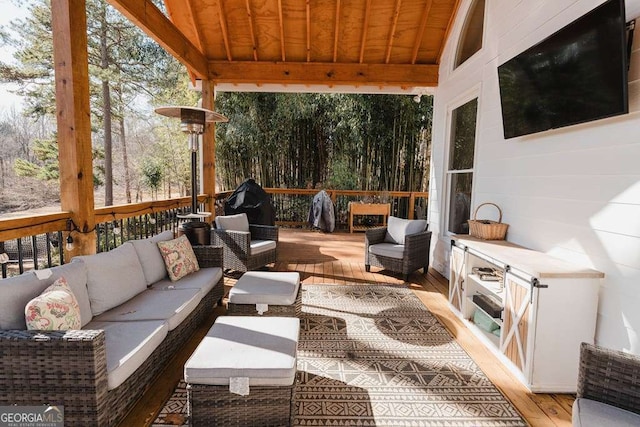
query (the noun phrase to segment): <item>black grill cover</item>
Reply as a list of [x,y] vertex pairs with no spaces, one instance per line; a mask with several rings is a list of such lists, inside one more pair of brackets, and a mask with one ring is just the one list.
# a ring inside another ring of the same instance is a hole
[[265,225],[275,225],[275,213],[272,205],[270,196],[263,190],[263,188],[252,179],[248,179],[241,183],[237,188],[226,200],[224,206],[224,211],[225,215],[231,215],[241,213],[246,213],[250,224]]

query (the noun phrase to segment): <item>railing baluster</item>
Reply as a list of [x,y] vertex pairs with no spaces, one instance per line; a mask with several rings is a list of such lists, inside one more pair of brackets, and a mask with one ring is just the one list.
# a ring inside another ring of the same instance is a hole
[[32,235],[31,240],[33,252],[33,261],[34,269],[38,271],[39,266],[38,265],[38,254],[37,237]]
[[23,255],[23,248],[22,239],[18,237],[17,241],[18,255],[18,263],[20,275],[24,272]]

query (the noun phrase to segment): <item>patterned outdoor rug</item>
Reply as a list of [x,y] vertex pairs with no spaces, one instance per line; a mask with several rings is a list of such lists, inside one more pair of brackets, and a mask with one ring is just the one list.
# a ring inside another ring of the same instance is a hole
[[[294,395],[295,426],[527,426],[517,411],[454,340],[443,326],[409,289],[391,285],[305,285],[303,289],[303,312],[298,353],[298,382]],[[186,425],[186,393],[182,382],[153,425]]]

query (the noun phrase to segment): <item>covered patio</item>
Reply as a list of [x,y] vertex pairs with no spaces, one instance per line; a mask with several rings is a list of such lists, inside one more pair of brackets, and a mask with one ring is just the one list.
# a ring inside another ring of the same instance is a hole
[[[505,210],[505,222],[512,224],[507,240],[578,265],[604,272],[606,286],[601,286],[594,318],[595,342],[617,349],[639,353],[636,280],[640,277],[638,217],[638,169],[635,160],[639,145],[633,131],[637,125],[638,91],[630,91],[629,114],[507,142],[501,133],[496,66],[597,6],[600,0],[567,1],[560,6],[549,0],[538,5],[462,0],[329,1],[255,0],[165,0],[166,14],[150,0],[111,0],[107,1],[185,65],[195,87],[202,92],[202,107],[214,110],[216,91],[391,93],[417,97],[435,93],[432,165],[429,192],[397,195],[410,201],[406,217],[413,216],[416,199],[428,199],[429,229],[433,231],[429,274],[412,273],[407,284],[531,426],[570,425],[573,394],[531,392],[451,309],[453,304],[448,277],[452,251],[452,210],[456,172],[473,176],[467,208],[495,201]],[[61,204],[59,213],[0,220],[0,243],[18,238],[32,239],[35,248],[36,236],[58,232],[60,242],[72,240],[74,244],[60,249],[61,261],[111,248],[119,224],[144,223],[130,238],[146,237],[177,226],[175,214],[189,211],[189,198],[94,208],[85,6],[83,0],[52,0],[60,170]],[[295,229],[281,229],[281,248],[274,270],[300,272],[303,286],[321,283],[342,284],[388,283],[402,285],[400,278],[378,270],[366,272],[363,262],[364,244],[362,234],[323,234]],[[150,425],[182,374],[182,366],[222,309],[216,308],[120,425]],[[470,167],[455,168],[451,164],[456,110],[474,104],[478,122],[473,132],[477,146]],[[203,136],[199,201],[203,210],[213,212],[224,194],[215,194],[215,127],[208,123]],[[630,50],[630,86],[637,83],[637,49]],[[628,0],[627,17],[640,14],[640,2]],[[236,279],[225,277],[227,292]]]

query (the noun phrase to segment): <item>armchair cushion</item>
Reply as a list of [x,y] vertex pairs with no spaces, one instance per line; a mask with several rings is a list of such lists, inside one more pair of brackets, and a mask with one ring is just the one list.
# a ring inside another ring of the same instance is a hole
[[630,427],[640,425],[640,415],[608,404],[589,399],[582,398],[578,398],[573,402],[572,417],[572,425],[575,427],[592,427],[611,426]]
[[277,248],[276,242],[271,240],[252,240],[250,243],[250,255],[255,255],[269,251]]
[[426,230],[428,224],[426,220],[409,220],[390,216],[387,225],[387,232],[385,238],[385,242],[395,244],[404,245],[405,241],[405,236],[408,235],[418,233]]
[[374,254],[402,260],[403,258],[405,246],[391,243],[380,243],[369,246],[369,251]]
[[239,213],[241,214],[222,216],[216,216],[215,220],[216,228],[223,230],[239,231],[248,232],[250,231],[248,219],[246,213]]

